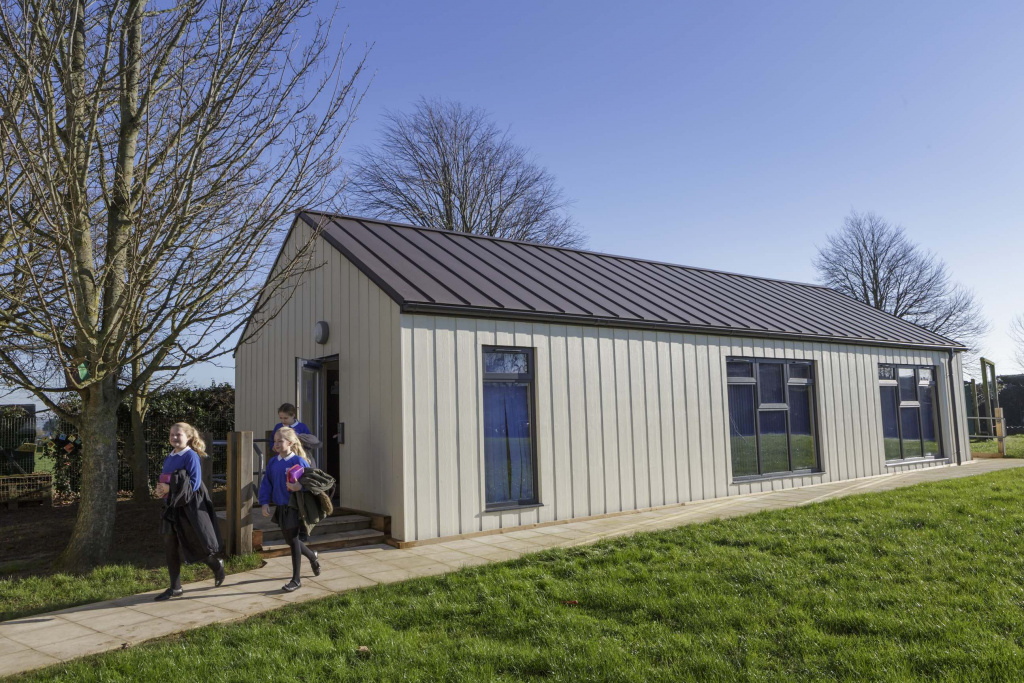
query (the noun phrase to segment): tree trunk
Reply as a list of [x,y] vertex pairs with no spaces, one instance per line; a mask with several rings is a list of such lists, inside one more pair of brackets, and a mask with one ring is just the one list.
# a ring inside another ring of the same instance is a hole
[[83,457],[81,497],[76,522],[67,546],[57,561],[58,568],[72,572],[83,572],[99,564],[104,560],[112,542],[116,509],[118,476],[117,441],[117,409],[120,399],[115,377],[110,376],[89,387],[87,396],[83,400],[79,434],[82,440]]
[[137,392],[133,396],[131,404],[131,426],[133,450],[133,457],[132,462],[134,501],[143,502],[149,500],[151,496],[149,485],[149,467],[144,428],[144,418],[146,410],[146,400]]

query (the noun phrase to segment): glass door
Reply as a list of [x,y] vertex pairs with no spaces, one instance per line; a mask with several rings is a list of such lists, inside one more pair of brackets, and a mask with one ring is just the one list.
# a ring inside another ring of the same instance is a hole
[[[297,419],[305,424],[318,439],[323,440],[323,406],[324,402],[323,389],[323,365],[320,361],[305,359],[297,359]],[[322,467],[322,448],[306,449],[313,462],[318,469]]]

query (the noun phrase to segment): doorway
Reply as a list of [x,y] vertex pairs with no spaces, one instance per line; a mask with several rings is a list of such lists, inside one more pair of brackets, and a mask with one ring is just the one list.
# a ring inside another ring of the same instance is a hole
[[343,427],[340,423],[340,376],[338,355],[317,359],[297,359],[297,385],[296,389],[298,417],[322,443],[320,448],[310,450],[309,454],[315,466],[330,474],[336,481],[340,479],[340,446],[344,441]]

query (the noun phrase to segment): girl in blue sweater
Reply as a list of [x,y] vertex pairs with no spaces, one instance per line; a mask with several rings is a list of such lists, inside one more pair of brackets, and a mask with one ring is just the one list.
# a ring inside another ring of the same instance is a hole
[[292,580],[282,587],[284,591],[291,592],[301,587],[301,557],[309,559],[314,576],[319,576],[321,571],[317,553],[309,549],[298,537],[300,525],[298,510],[288,506],[291,492],[303,490],[300,483],[287,481],[287,469],[299,464],[304,468],[310,467],[303,448],[294,429],[282,426],[274,435],[274,450],[278,455],[268,463],[265,475],[261,484],[258,497],[265,517],[271,517],[270,506],[271,502],[276,506],[273,517],[280,527],[286,543],[290,546],[292,562]]
[[[170,428],[169,441],[173,451],[165,458],[162,469],[162,475],[172,475],[179,470],[183,470],[187,473],[192,491],[199,491],[202,481],[200,456],[205,457],[205,443],[195,428],[186,423],[176,423]],[[180,578],[181,558],[180,541],[174,529],[166,520],[162,518],[161,532],[162,532],[171,586],[165,591],[154,598],[159,602],[183,595]],[[216,586],[220,586],[226,577],[223,561],[212,554],[202,560],[214,573]],[[166,498],[170,490],[170,486],[162,481],[157,485],[155,493],[159,497]]]

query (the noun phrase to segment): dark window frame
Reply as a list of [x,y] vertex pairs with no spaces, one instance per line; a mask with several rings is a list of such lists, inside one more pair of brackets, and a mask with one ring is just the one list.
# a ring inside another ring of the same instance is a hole
[[[878,387],[895,387],[896,407],[896,422],[901,458],[885,458],[884,433],[885,414],[881,415],[883,446],[882,451],[885,465],[898,465],[905,462],[943,460],[948,457],[944,451],[942,419],[939,401],[939,389],[938,368],[934,365],[926,365],[887,363],[879,363],[876,375],[880,374],[883,367],[893,369],[894,379],[877,379]],[[902,415],[903,408],[918,410],[918,430],[920,434],[918,440],[922,455],[905,456]],[[925,454],[925,433],[920,400],[922,387],[930,387],[932,391],[931,408],[935,433],[935,441],[938,447],[938,452],[934,454]],[[904,401],[899,383],[899,369],[912,369],[914,373],[915,400]],[[927,380],[922,380],[921,370],[929,370],[931,377]]]
[[[541,507],[539,483],[539,457],[537,448],[536,411],[536,394],[535,347],[526,347],[495,345],[482,345],[480,358],[481,378],[480,384],[481,392],[481,411],[485,410],[482,389],[486,382],[525,383],[529,384],[527,405],[530,429],[530,445],[531,451],[534,495],[532,499],[515,502],[504,501],[495,503],[487,503],[486,471],[487,465],[486,450],[482,448],[481,453],[484,488],[481,496],[484,503],[484,512],[493,512]],[[529,372],[523,373],[495,373],[486,371],[486,354],[497,352],[526,353]],[[481,412],[481,426],[484,416]]]
[[[758,474],[732,476],[733,483],[739,483],[784,477],[816,475],[823,473],[820,443],[819,407],[817,403],[817,394],[815,390],[816,364],[814,360],[738,357],[726,357],[726,363],[735,362],[751,363],[752,367],[752,377],[728,376],[728,368],[725,374],[728,384],[754,385],[754,426]],[[804,386],[808,388],[808,407],[811,413],[812,442],[814,450],[815,467],[809,468],[792,469],[793,465],[792,429],[790,407],[790,386]],[[764,473],[764,468],[761,447],[761,421],[760,416],[761,412],[785,412],[787,451],[790,470]],[[777,364],[783,366],[783,389],[785,403],[762,403],[759,382],[759,368],[760,364]],[[796,365],[809,367],[808,378],[791,377],[790,367]],[[730,436],[730,470],[732,465]],[[727,393],[727,411],[729,410]]]

